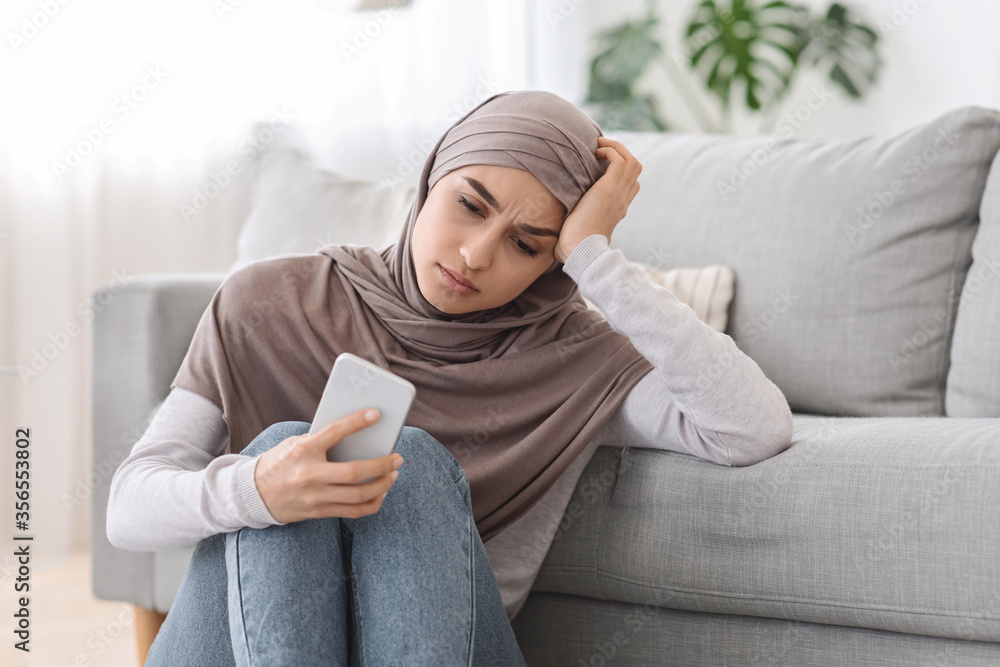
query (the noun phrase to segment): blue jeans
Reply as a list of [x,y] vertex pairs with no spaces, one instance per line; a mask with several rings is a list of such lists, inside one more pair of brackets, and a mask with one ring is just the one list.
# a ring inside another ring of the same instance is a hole
[[[405,461],[378,512],[358,519],[330,517],[212,535],[198,542],[174,602],[149,652],[146,667],[361,665],[525,665],[503,605],[497,582],[473,519],[469,486],[464,470],[442,444],[420,428],[404,427],[396,448]],[[256,457],[290,436],[308,433],[309,423],[289,421],[272,425],[255,438],[240,454]]]

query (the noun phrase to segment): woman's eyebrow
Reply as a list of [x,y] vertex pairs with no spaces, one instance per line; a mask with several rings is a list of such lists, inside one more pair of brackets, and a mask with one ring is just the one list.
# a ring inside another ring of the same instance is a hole
[[560,233],[547,228],[538,228],[522,222],[519,222],[514,224],[518,229],[534,236],[559,238]]
[[482,183],[475,179],[468,177],[463,177],[477,192],[491,206],[496,210],[502,214],[503,209],[493,196]]
[[[492,195],[482,183],[475,179],[462,176],[487,203],[500,213],[502,213],[503,209]],[[518,229],[534,236],[559,238],[560,232],[545,228],[540,228],[521,222],[515,223],[515,225]]]

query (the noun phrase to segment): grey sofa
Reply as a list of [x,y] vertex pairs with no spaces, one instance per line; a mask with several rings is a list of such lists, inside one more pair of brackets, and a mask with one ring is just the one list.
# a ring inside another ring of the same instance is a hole
[[[908,130],[847,140],[614,133],[643,162],[642,191],[611,239],[629,258],[664,268],[724,264],[733,268],[738,281],[726,331],[785,393],[796,416],[791,449],[753,467],[727,468],[689,456],[604,442],[582,476],[528,600],[512,624],[530,665],[1000,665],[1000,158],[1000,112],[965,107]],[[165,395],[197,322],[224,274],[144,276],[129,285],[95,318],[94,417],[95,460],[122,460]],[[192,551],[141,553],[119,551],[108,544],[104,530],[109,478],[94,494],[94,594],[167,612]],[[704,372],[704,383],[726,372],[722,361]]]

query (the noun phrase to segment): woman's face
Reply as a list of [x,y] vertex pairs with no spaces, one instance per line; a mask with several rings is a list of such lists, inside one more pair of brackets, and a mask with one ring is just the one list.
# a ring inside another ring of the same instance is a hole
[[[418,215],[411,238],[413,259],[419,289],[426,300],[444,313],[457,314],[494,308],[510,302],[534,282],[554,262],[554,248],[567,210],[534,175],[525,170],[487,165],[470,165],[449,172],[435,183]],[[459,275],[475,287],[474,291],[462,290],[444,273],[444,269]]]

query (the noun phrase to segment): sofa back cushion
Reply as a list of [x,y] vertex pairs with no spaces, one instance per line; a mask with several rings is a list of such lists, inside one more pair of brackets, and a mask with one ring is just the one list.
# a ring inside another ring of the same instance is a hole
[[[291,253],[310,253],[332,243],[366,245],[379,250],[397,241],[416,193],[415,187],[353,179],[320,167],[316,162],[316,154],[303,131],[294,124],[288,126],[260,151],[254,163],[249,214],[241,230],[237,244],[238,255],[230,273],[256,260]],[[254,137],[262,131],[263,126],[254,126]]]
[[971,251],[988,171],[1000,144],[1000,112],[967,106],[905,131],[841,140],[804,139],[785,136],[734,136],[612,132],[643,164],[642,189],[610,240],[631,259],[664,269],[715,264],[732,267],[736,275],[736,292],[726,331],[784,392],[793,410],[808,413],[869,416],[943,416],[945,388],[958,293],[971,263]]
[[949,417],[1000,417],[1000,158],[995,158],[989,176],[980,211],[980,222],[972,248],[973,262],[965,281],[958,307],[946,393],[946,412]]

